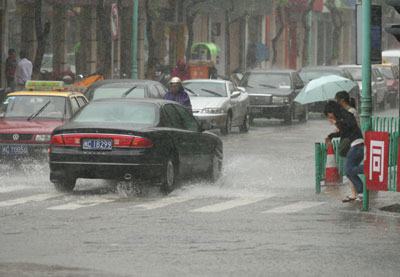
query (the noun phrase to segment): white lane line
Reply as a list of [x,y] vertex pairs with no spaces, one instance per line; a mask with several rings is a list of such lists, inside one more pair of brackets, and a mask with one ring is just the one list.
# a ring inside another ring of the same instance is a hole
[[15,205],[22,204],[33,201],[43,201],[48,199],[55,198],[62,196],[64,194],[55,193],[52,193],[48,194],[39,194],[26,197],[19,198],[5,201],[0,202],[0,207],[4,207],[11,206]]
[[275,208],[270,210],[264,211],[261,213],[269,213],[282,214],[293,213],[297,212],[313,207],[318,206],[324,203],[325,202],[315,202],[301,201],[296,203],[280,207]]
[[141,208],[148,210],[150,210],[164,207],[170,205],[184,202],[192,200],[197,198],[199,197],[185,197],[177,196],[175,197],[171,197],[160,199],[162,200],[147,202],[149,203],[144,203],[137,205],[133,206],[136,208],[136,207]]
[[23,190],[30,187],[25,186],[13,186],[11,187],[0,187],[0,193],[7,193],[16,191]]
[[247,205],[264,200],[270,198],[274,197],[276,195],[268,195],[270,196],[250,197],[242,197],[223,202],[207,206],[202,207],[197,209],[191,210],[191,212],[202,212],[207,213],[224,211],[230,209],[241,206]]
[[80,200],[70,203],[49,207],[46,209],[53,210],[75,210],[81,208],[85,208],[95,206],[104,203],[112,202],[116,200],[114,199],[109,199],[93,196],[95,197],[90,197]]

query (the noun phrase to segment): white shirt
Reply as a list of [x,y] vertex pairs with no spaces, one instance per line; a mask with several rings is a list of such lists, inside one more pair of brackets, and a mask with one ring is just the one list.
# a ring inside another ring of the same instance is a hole
[[32,70],[33,67],[31,62],[28,59],[24,58],[19,61],[16,67],[15,76],[15,81],[17,85],[24,85],[26,81],[31,80]]

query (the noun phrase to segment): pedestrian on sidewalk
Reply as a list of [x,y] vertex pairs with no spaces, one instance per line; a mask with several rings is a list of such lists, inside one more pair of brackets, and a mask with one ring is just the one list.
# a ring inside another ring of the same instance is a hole
[[30,80],[31,80],[32,71],[33,67],[31,61],[28,60],[25,51],[21,50],[23,51],[20,51],[20,60],[17,64],[15,74],[15,90],[18,91],[23,91],[25,88],[25,83]]
[[345,91],[338,91],[340,92],[336,93],[335,98],[336,102],[341,105],[344,109],[353,114],[355,118],[360,129],[361,129],[360,120],[360,115],[356,108],[356,103],[354,98],[350,98],[350,95]]
[[350,195],[344,197],[343,202],[352,202],[357,199],[358,195],[359,194],[363,193],[363,183],[358,175],[363,173],[364,169],[362,163],[364,156],[364,142],[362,133],[353,114],[344,109],[336,101],[329,101],[325,107],[324,112],[331,124],[335,125],[338,130],[332,133],[325,139],[326,143],[331,142],[333,138],[340,137],[342,141],[348,139],[350,145],[350,149],[347,153],[346,158],[345,172],[346,176],[351,182],[349,183],[351,191]]
[[15,82],[14,80],[17,63],[16,58],[16,53],[15,49],[10,48],[8,51],[8,58],[6,59],[5,66],[5,74],[7,83],[7,87],[12,89],[11,90],[13,91],[15,87]]

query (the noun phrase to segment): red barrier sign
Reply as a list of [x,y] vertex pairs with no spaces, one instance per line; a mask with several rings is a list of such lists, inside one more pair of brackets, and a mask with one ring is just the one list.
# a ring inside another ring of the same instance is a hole
[[389,132],[375,132],[369,131],[365,133],[366,159],[364,163],[364,173],[366,177],[366,188],[369,190],[375,190],[388,191],[388,168]]

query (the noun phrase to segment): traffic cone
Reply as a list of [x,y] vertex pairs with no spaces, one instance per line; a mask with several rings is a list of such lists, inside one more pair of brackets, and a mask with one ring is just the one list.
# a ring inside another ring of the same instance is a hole
[[332,143],[329,143],[328,146],[327,158],[325,176],[325,185],[335,185],[340,184],[340,180],[339,171],[337,166],[333,147]]

